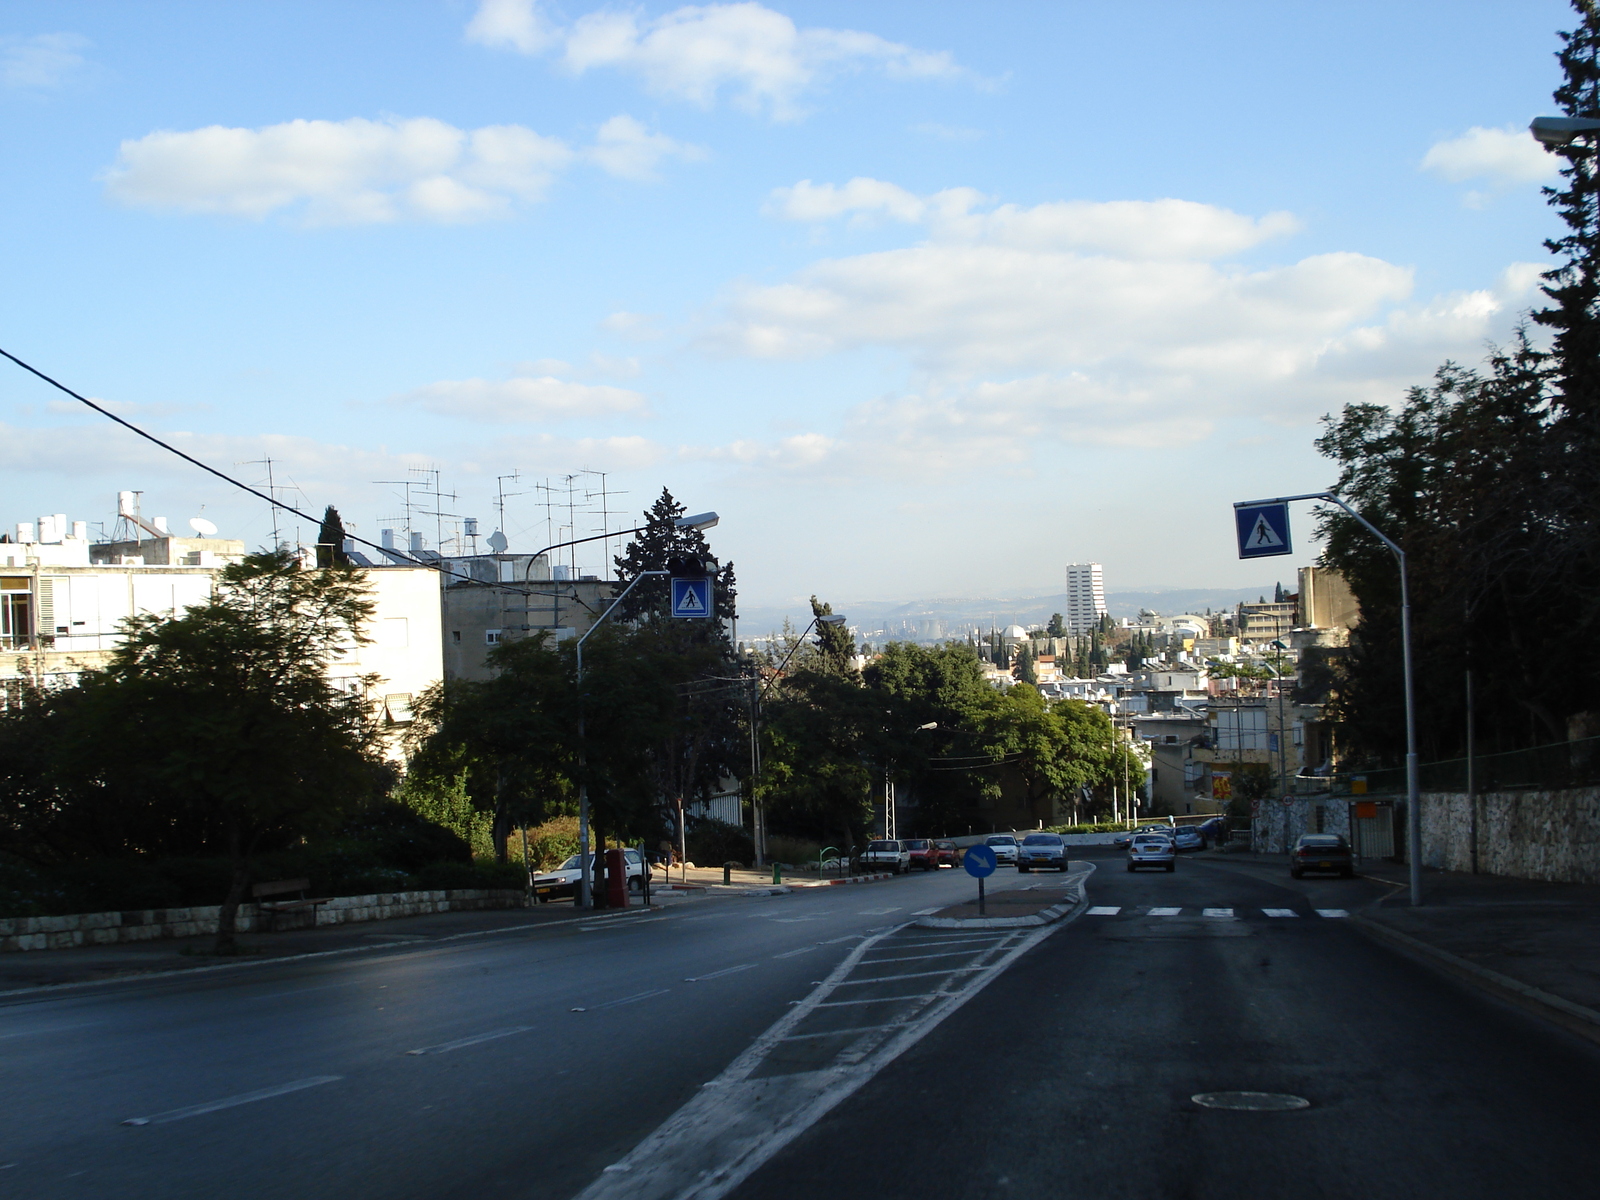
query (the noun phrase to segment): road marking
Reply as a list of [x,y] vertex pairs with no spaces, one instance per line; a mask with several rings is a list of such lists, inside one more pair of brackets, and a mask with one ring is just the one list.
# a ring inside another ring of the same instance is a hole
[[167,1123],[222,1110],[338,1081],[344,1077],[335,1075],[317,1076],[188,1107],[170,1110],[145,1117],[130,1118],[120,1123],[131,1126],[141,1126]]
[[1087,909],[1087,915],[1098,916],[1105,916],[1118,915],[1121,910],[1121,906],[1096,906]]
[[898,981],[902,979],[932,977],[940,977],[986,970],[986,965],[976,967],[963,967],[911,973],[899,973],[871,979],[855,980],[847,980],[835,985],[838,987],[872,985]]
[[868,935],[857,933],[843,936],[825,941],[816,943],[819,946],[836,945],[848,941],[861,939]]
[[1261,910],[1265,916],[1276,918],[1293,918],[1299,915],[1294,909],[1274,908],[1265,908]]
[[593,1011],[597,1011],[637,1002],[668,993],[671,989],[655,989],[615,1000],[610,1001],[594,1006]]
[[1232,908],[1205,908],[1202,915],[1208,918],[1225,919],[1233,919],[1234,911]]
[[1345,918],[1349,916],[1348,911],[1343,909],[1315,909],[1318,915],[1325,918]]
[[1179,915],[1183,909],[1176,907],[1151,907],[1147,915],[1152,916],[1169,917]]
[[694,982],[710,980],[745,970],[754,968],[757,964],[751,963],[738,965],[695,977],[686,977],[683,982]]
[[407,1056],[417,1056],[443,1053],[529,1031],[534,1027],[516,1026],[487,1032],[428,1047],[410,1050],[405,1052]]
[[884,915],[901,911],[902,906],[896,906],[867,910],[861,910],[859,915]]
[[890,958],[868,959],[862,959],[860,965],[880,965],[919,961],[947,957],[967,957],[974,951],[970,948],[957,951],[941,953],[918,955],[909,955]]
[[916,916],[922,916],[931,915],[940,911],[941,907],[934,907],[914,911],[909,915]]
[[819,946],[809,946],[786,952],[772,956],[773,960],[785,959],[795,957],[804,954],[813,952]]
[[932,999],[947,993],[933,992],[903,995],[899,996],[879,997],[858,1000],[830,1001],[815,1004],[815,1008],[849,1007],[873,1004],[890,1003],[898,1003],[903,1001],[923,999]]

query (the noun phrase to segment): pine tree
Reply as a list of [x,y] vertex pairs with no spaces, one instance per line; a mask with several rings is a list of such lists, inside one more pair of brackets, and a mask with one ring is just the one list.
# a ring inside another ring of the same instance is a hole
[[[644,531],[636,535],[622,554],[614,557],[618,596],[644,571],[671,569],[676,561],[710,559],[710,549],[701,530],[681,528],[675,524],[687,511],[665,487],[660,497],[644,515]],[[612,617],[626,621],[670,620],[671,602],[669,577],[659,576],[642,579]],[[714,568],[713,613],[720,621],[703,622],[721,629],[721,621],[731,621],[736,617],[736,582],[732,562]]]
[[346,566],[351,562],[343,549],[346,536],[340,515],[334,506],[330,505],[326,509],[320,528],[316,550],[317,567]]

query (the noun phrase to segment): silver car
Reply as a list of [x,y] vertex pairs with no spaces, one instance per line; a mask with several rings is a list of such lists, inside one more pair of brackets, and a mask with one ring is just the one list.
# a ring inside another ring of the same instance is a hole
[[1017,866],[1019,873],[1025,873],[1036,867],[1053,867],[1062,871],[1068,870],[1068,860],[1066,846],[1060,834],[1040,832],[1024,836],[1018,851]]
[[998,864],[1015,864],[1018,856],[1018,846],[1017,839],[1011,835],[992,835],[986,839],[985,844],[994,851]]
[[1172,837],[1162,834],[1136,834],[1130,842],[1127,853],[1127,871],[1132,872],[1142,867],[1160,867],[1169,872],[1175,871],[1176,853]]

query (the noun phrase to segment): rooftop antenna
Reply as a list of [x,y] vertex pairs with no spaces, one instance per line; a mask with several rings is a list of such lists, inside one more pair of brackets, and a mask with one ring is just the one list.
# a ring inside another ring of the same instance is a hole
[[273,543],[274,549],[278,548],[281,542],[276,491],[273,475],[273,461],[269,456],[259,460],[248,460],[236,465],[265,465],[267,478],[266,486],[267,494],[275,502],[270,505],[273,533]]
[[507,544],[504,532],[506,526],[506,498],[524,494],[515,492],[508,493],[505,489],[506,482],[520,483],[520,473],[515,467],[510,474],[496,477],[497,487],[497,504],[498,521],[495,533],[499,535],[501,545],[495,547],[491,539],[491,547],[497,553],[504,553]]

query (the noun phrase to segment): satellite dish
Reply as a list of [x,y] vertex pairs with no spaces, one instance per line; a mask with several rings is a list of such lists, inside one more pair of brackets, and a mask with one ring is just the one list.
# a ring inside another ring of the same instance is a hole
[[496,530],[486,540],[488,545],[494,553],[498,554],[506,551],[509,543],[503,532]]
[[189,527],[202,537],[206,538],[213,537],[218,531],[218,527],[212,522],[202,517],[197,516],[188,520]]

